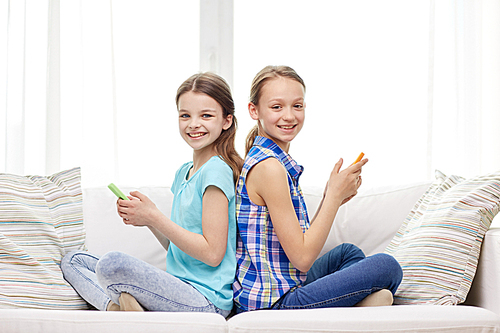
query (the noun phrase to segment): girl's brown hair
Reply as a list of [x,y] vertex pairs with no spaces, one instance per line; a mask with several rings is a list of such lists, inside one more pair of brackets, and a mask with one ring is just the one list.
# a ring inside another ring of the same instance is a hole
[[[261,70],[254,78],[251,85],[250,102],[256,106],[258,105],[260,98],[262,94],[262,90],[265,84],[271,79],[280,77],[287,78],[294,80],[298,82],[303,86],[305,91],[305,84],[301,77],[291,67],[285,66],[267,66]],[[245,155],[247,155],[252,146],[255,139],[258,134],[259,130],[259,126],[257,123],[252,129],[247,136],[246,140],[245,151]]]
[[197,93],[202,93],[207,95],[214,99],[223,108],[223,117],[227,118],[228,115],[232,115],[232,124],[227,130],[223,130],[218,138],[214,141],[215,152],[232,168],[234,182],[236,183],[243,165],[243,159],[240,157],[235,148],[235,137],[237,126],[237,120],[234,114],[235,110],[234,102],[232,97],[230,88],[226,81],[218,75],[210,72],[206,72],[193,75],[181,84],[177,91],[176,98],[176,104],[179,108],[179,99],[181,95],[190,91]]

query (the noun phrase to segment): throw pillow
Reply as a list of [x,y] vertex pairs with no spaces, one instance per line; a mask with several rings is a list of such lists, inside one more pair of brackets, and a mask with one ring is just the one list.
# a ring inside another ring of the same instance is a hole
[[73,250],[83,250],[85,246],[85,232],[83,223],[82,194],[80,183],[80,167],[60,172],[48,177],[36,176],[21,176],[9,174],[0,174],[0,308],[78,309],[86,309],[87,305],[64,279],[60,267],[60,261],[65,254]]
[[500,211],[500,172],[468,179],[457,176],[447,177],[437,170],[437,179],[415,205],[386,249],[386,253],[393,255],[401,265],[404,273],[402,282],[394,298],[394,304],[430,304],[455,305],[464,302],[475,274],[482,242],[494,216]]

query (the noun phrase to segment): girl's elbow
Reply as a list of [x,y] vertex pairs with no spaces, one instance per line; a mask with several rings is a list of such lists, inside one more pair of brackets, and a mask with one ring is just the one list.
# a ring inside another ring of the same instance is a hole
[[311,267],[313,265],[304,264],[300,264],[298,265],[294,265],[296,269],[303,273],[307,273]]
[[305,273],[308,272],[312,265],[314,261],[309,260],[306,258],[301,258],[301,260],[297,260],[293,262],[292,263],[295,268],[301,272]]
[[220,265],[225,255],[225,253],[219,254],[221,253],[212,253],[212,255],[208,256],[205,261],[206,264],[212,267],[216,267]]

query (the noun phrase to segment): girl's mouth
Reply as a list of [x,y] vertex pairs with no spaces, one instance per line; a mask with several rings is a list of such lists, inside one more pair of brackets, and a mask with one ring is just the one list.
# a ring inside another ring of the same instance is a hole
[[188,133],[188,136],[192,138],[199,138],[204,136],[208,133],[204,133],[199,132],[195,133]]
[[285,130],[289,130],[294,128],[298,125],[294,124],[296,125],[278,125],[278,127]]

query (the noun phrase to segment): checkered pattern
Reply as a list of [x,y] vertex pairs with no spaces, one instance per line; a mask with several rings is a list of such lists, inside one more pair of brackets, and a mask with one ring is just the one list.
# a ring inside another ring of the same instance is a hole
[[237,252],[236,250],[237,266],[236,279],[233,285],[235,303],[240,310],[244,311],[271,307],[283,294],[293,287],[305,281],[306,275],[293,267],[280,244],[274,229],[267,207],[255,205],[249,198],[245,184],[248,172],[256,164],[268,158],[275,158],[282,163],[288,172],[288,182],[290,190],[290,195],[303,233],[309,228],[309,219],[302,192],[298,184],[298,180],[304,168],[297,164],[292,158],[270,139],[258,136],[255,140],[253,146],[247,155],[237,187],[236,209],[238,225]]

